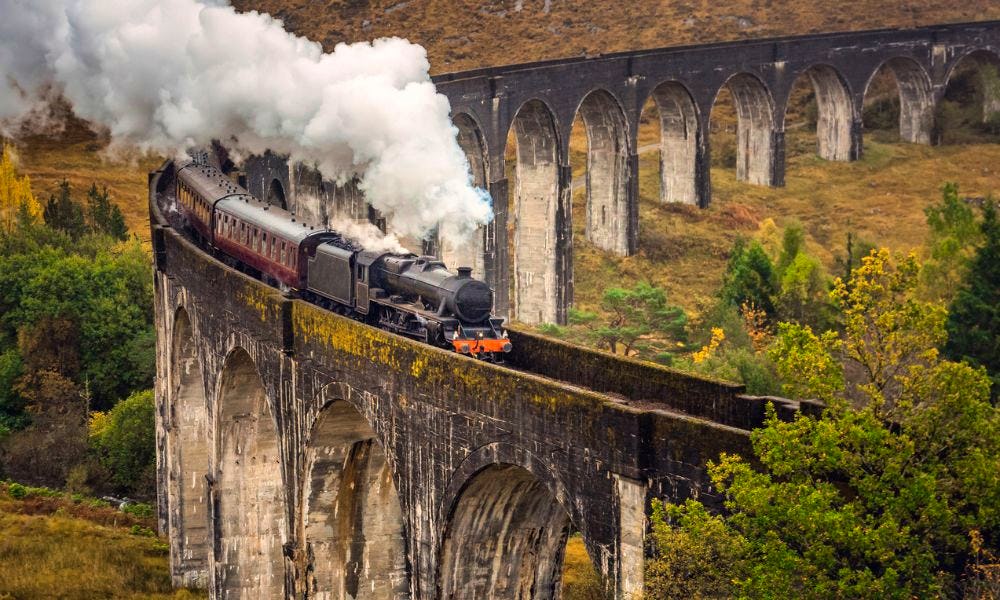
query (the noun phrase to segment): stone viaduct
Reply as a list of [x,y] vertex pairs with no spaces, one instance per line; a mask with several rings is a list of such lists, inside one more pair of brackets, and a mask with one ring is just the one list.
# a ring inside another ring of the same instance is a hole
[[[767,399],[742,395],[740,386],[693,378],[670,370],[549,340],[525,331],[510,331],[516,350],[506,366],[492,365],[374,329],[285,295],[222,264],[190,243],[157,209],[157,195],[172,194],[170,166],[150,177],[157,331],[157,441],[160,529],[169,536],[174,584],[208,588],[215,598],[430,599],[520,599],[557,597],[567,536],[578,531],[595,566],[614,596],[625,599],[642,590],[645,518],[650,499],[698,497],[712,506],[720,502],[708,486],[705,465],[723,451],[747,453],[750,428],[761,424]],[[770,398],[785,416],[811,405]]]
[[[729,88],[737,113],[737,177],[751,185],[782,186],[785,173],[784,141],[786,106],[795,84],[804,77],[812,84],[818,104],[817,154],[826,160],[855,161],[862,153],[862,108],[871,80],[885,68],[895,76],[901,103],[899,130],[904,142],[930,143],[936,106],[957,66],[964,61],[1000,66],[1000,21],[905,29],[839,33],[658,49],[490,68],[435,77],[439,91],[449,98],[460,142],[469,159],[475,182],[491,192],[496,218],[475,243],[462,248],[441,248],[441,254],[447,264],[465,263],[494,286],[500,310],[525,323],[564,322],[573,297],[570,132],[577,116],[582,117],[588,139],[586,235],[597,246],[624,256],[636,252],[638,243],[638,127],[644,105],[654,100],[660,126],[660,201],[708,205],[711,195],[709,128],[712,109],[721,90]],[[273,158],[255,166],[278,172],[284,186],[312,191],[298,198],[320,198],[324,207],[298,205],[300,210],[347,212],[357,218],[369,218],[368,209],[355,189],[337,190],[306,170],[283,167]],[[1000,87],[986,86],[985,111],[1000,111]],[[251,191],[267,195],[271,179],[251,182]],[[505,155],[512,149],[517,163],[509,180]]]
[[[157,209],[157,195],[172,193],[170,166],[150,176],[157,323],[157,428],[160,528],[169,534],[174,582],[207,587],[216,598],[555,598],[567,535],[578,531],[609,590],[622,599],[642,590],[645,514],[651,498],[719,500],[708,486],[704,466],[722,451],[747,452],[749,430],[761,422],[766,399],[744,396],[741,388],[551,341],[517,329],[510,333],[517,349],[507,367],[485,364],[371,329],[282,294],[226,267],[187,242]],[[580,114],[588,136],[587,236],[607,251],[628,255],[637,247],[637,130],[642,107],[652,97],[660,116],[661,201],[707,204],[710,198],[708,118],[720,89],[729,88],[738,110],[738,177],[754,185],[782,185],[785,106],[796,79],[807,77],[815,89],[819,111],[817,152],[828,160],[854,160],[862,153],[861,107],[873,74],[886,67],[896,76],[901,102],[900,132],[905,141],[928,143],[936,104],[955,68],[963,60],[1000,65],[1000,22],[911,29],[824,35],[664,49],[488,69],[438,77],[475,178],[494,198],[496,217],[475,247],[441,250],[447,262],[471,264],[495,287],[500,308],[523,322],[562,321],[572,300],[571,175],[568,158],[569,131]],[[374,219],[355,188],[339,188],[272,155],[248,160],[243,173],[251,192],[298,210]],[[774,398],[781,414],[814,407]],[[517,151],[511,181],[505,161],[509,135]],[[996,98],[987,97],[986,110],[1000,109]]]

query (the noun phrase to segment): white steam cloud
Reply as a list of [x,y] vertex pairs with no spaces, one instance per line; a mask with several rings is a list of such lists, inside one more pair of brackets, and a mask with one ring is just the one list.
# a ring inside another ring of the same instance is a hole
[[331,220],[330,227],[348,239],[361,245],[367,250],[378,252],[389,252],[403,254],[413,252],[409,249],[405,248],[394,234],[385,234],[373,224],[365,222],[358,222],[345,217],[337,217]]
[[279,21],[257,12],[239,13],[225,3],[206,0],[0,0],[0,131],[9,134],[37,116],[48,102],[62,95],[77,116],[110,131],[113,145],[173,155],[217,139],[239,156],[269,149],[318,168],[327,178],[343,182],[356,175],[368,201],[386,217],[390,228],[399,235],[420,237],[439,224],[444,238],[460,240],[493,217],[487,193],[472,186],[467,161],[457,142],[447,99],[434,91],[424,48],[396,38],[339,46],[325,54],[319,44],[286,32]]

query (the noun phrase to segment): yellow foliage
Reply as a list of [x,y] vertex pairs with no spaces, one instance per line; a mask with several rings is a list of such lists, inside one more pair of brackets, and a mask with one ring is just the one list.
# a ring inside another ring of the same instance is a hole
[[110,420],[108,412],[95,411],[90,413],[88,428],[88,435],[89,439],[92,443],[101,439],[110,426]]
[[32,217],[40,217],[42,213],[42,207],[32,194],[30,180],[27,176],[18,177],[12,148],[5,143],[0,150],[0,229],[9,233],[16,226],[18,213],[23,207]]
[[758,353],[762,352],[770,345],[772,337],[769,329],[767,325],[767,315],[765,311],[757,307],[751,302],[747,301],[742,304],[740,308],[740,313],[743,318],[745,328],[749,336],[754,351]]
[[708,344],[692,355],[692,359],[695,364],[699,364],[702,363],[713,355],[717,350],[722,341],[725,339],[725,334],[722,328],[716,327],[711,330],[712,335]]

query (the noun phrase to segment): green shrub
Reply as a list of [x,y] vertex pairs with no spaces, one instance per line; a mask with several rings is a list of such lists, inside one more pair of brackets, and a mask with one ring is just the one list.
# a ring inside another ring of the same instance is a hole
[[130,527],[130,534],[137,536],[146,537],[155,537],[155,533],[151,529],[135,524]]
[[140,518],[150,518],[154,516],[155,512],[153,505],[148,503],[136,502],[138,503],[126,503],[121,507],[121,511],[127,514]]
[[119,490],[142,494],[152,494],[155,490],[155,411],[152,389],[133,394],[116,405],[108,414],[106,420],[94,420],[103,424],[103,430],[96,433],[91,433],[90,442],[102,465],[110,471],[112,482]]
[[23,499],[28,495],[28,491],[26,487],[20,484],[16,483],[11,483],[8,487],[7,491],[10,496],[15,499]]

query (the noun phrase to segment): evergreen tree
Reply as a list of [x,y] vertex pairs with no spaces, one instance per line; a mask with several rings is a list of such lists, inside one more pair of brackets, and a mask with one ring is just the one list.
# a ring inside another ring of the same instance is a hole
[[720,293],[721,299],[735,307],[752,306],[761,309],[771,318],[776,314],[775,297],[778,292],[775,268],[770,258],[759,242],[753,241],[748,244],[743,240],[738,240],[735,245],[724,278]]
[[632,289],[610,288],[605,290],[600,306],[601,314],[572,309],[570,316],[570,324],[587,326],[590,330],[590,336],[597,346],[606,348],[613,353],[621,353],[627,356],[655,354],[657,360],[668,363],[671,359],[670,352],[686,342],[687,315],[681,308],[670,304],[663,289],[646,282],[639,282]]
[[91,227],[95,231],[106,234],[118,240],[124,240],[127,236],[127,230],[121,210],[110,199],[110,194],[105,186],[99,190],[95,183],[88,191],[88,215]]
[[60,184],[58,194],[51,195],[44,209],[44,220],[51,227],[65,232],[75,240],[87,233],[88,229],[85,219],[83,208],[72,199],[70,185],[64,179]]
[[989,202],[984,207],[983,220],[980,226],[984,241],[973,258],[965,279],[964,285],[951,304],[947,323],[948,339],[944,349],[946,355],[955,360],[964,360],[975,366],[985,366],[993,382],[992,395],[995,400],[1000,392],[1000,310],[1000,224],[995,203]]

